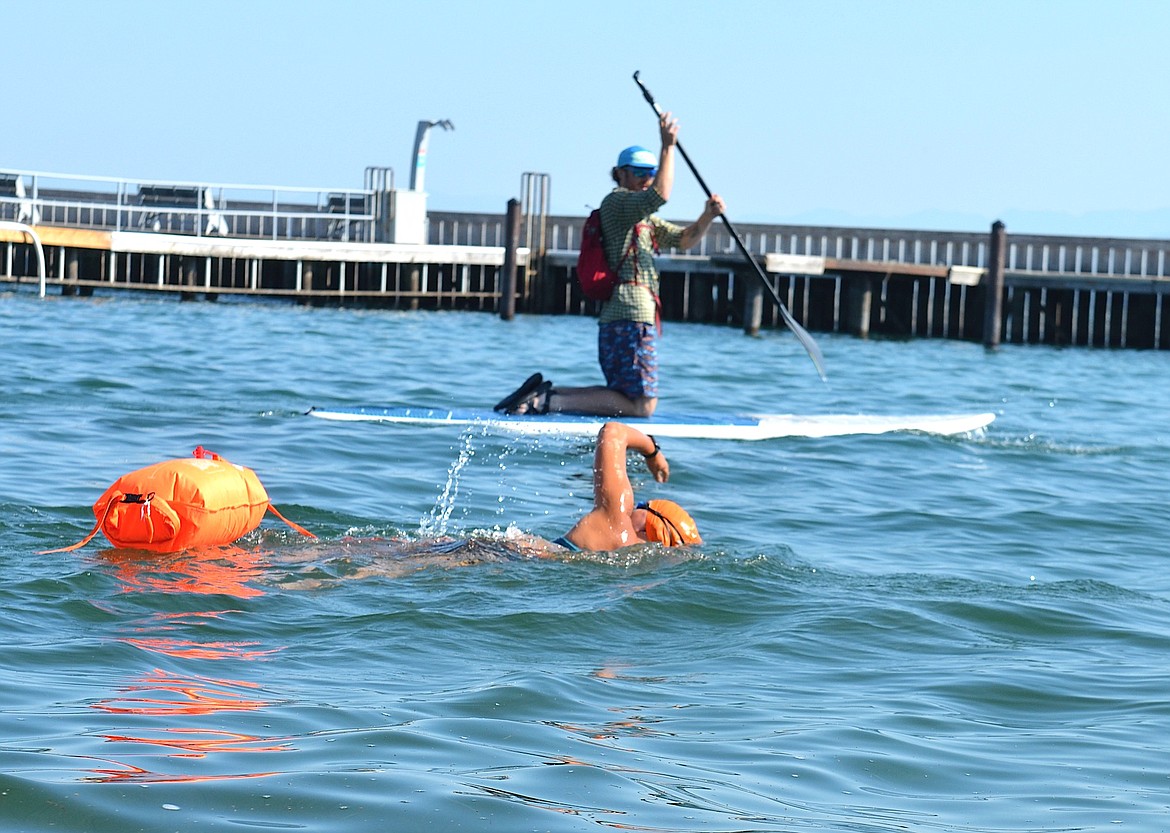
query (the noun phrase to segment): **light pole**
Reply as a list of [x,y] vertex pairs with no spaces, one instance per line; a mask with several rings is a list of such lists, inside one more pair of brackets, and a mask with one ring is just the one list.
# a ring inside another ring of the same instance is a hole
[[423,120],[418,123],[414,147],[410,181],[410,191],[423,190],[425,174],[427,146],[430,129],[435,126],[439,126],[446,130],[454,130],[454,125],[446,119],[438,121],[431,121]]

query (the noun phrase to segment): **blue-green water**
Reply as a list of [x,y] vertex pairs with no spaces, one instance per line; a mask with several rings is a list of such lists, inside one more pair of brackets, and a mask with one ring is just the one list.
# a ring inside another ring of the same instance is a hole
[[[47,299],[0,292],[0,640],[0,831],[404,830],[895,831],[1162,831],[1170,808],[1170,573],[1167,569],[1170,374],[1167,354],[878,341],[819,335],[831,378],[825,385],[787,332],[751,339],[731,329],[668,323],[663,346],[663,409],[744,412],[924,413],[994,410],[999,416],[984,437],[896,435],[752,442],[668,440],[673,479],[664,487],[637,476],[638,495],[672,497],[693,510],[707,542],[694,554],[637,551],[546,561],[502,558],[490,542],[510,528],[555,537],[590,504],[590,444],[574,440],[320,421],[302,416],[311,405],[488,406],[535,368],[564,385],[597,381],[592,320],[548,317],[503,322],[487,314],[402,313],[128,299]],[[198,444],[257,471],[278,509],[321,536],[309,543],[273,519],[226,552],[155,557],[114,552],[100,538],[78,553],[34,554],[78,540],[92,526],[91,502],[121,473],[190,452]],[[387,538],[477,540],[454,552],[419,552]]]

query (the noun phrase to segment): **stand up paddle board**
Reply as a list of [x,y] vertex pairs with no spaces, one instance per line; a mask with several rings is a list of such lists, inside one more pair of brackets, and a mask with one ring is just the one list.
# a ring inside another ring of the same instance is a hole
[[[660,412],[649,418],[621,418],[623,422],[660,437],[755,440],[789,437],[820,437],[881,434],[899,431],[912,431],[942,435],[968,434],[984,428],[996,418],[992,413],[896,416],[866,415],[820,415],[802,416],[787,414],[730,416]],[[311,408],[307,415],[328,420],[442,426],[475,426],[504,433],[594,436],[610,418],[571,414],[507,415],[484,409],[456,409],[450,410],[404,407],[353,407],[349,408]]]

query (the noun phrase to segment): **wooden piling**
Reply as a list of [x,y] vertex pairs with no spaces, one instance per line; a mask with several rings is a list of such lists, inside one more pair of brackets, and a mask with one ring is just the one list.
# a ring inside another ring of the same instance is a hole
[[180,300],[187,301],[196,299],[196,293],[189,291],[199,284],[199,259],[192,257],[180,257],[181,279],[181,286],[186,287],[185,291],[180,292]]
[[520,202],[513,198],[508,201],[505,222],[505,251],[500,284],[500,317],[504,320],[512,320],[515,314],[516,298],[517,258],[520,234]]
[[708,322],[714,319],[714,281],[713,276],[701,273],[689,273],[684,276],[687,291],[684,312],[688,321]]
[[1001,341],[1005,267],[1006,238],[1005,225],[999,220],[992,224],[988,263],[987,282],[984,301],[984,345],[988,347],[998,347]]
[[748,280],[749,276],[741,272],[737,272],[736,279],[739,284],[745,288],[744,307],[743,311],[744,333],[750,336],[758,336],[763,314],[763,285],[757,280]]
[[868,338],[870,334],[870,324],[873,302],[873,279],[868,276],[862,276],[855,282],[849,284],[846,289],[845,308],[840,320],[840,324],[844,330],[864,339]]
[[416,312],[420,307],[420,299],[418,293],[420,293],[422,285],[421,276],[421,267],[417,265],[411,265],[408,272],[407,281],[408,291],[411,295],[407,308]]

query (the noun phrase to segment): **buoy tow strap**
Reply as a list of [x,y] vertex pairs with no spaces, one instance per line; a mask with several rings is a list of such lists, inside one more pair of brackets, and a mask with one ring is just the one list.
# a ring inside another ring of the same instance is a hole
[[72,545],[60,548],[41,551],[35,554],[41,555],[72,551],[82,548],[92,540],[105,523],[114,506],[119,502],[130,503],[142,503],[144,513],[149,514],[150,508],[150,501],[156,494],[152,492],[146,496],[139,494],[121,494],[108,501],[104,512],[91,531],[80,541]]
[[291,528],[301,534],[309,538],[315,539],[318,537],[306,529],[299,525],[287,519],[269,502],[267,508],[270,511],[278,518]]

